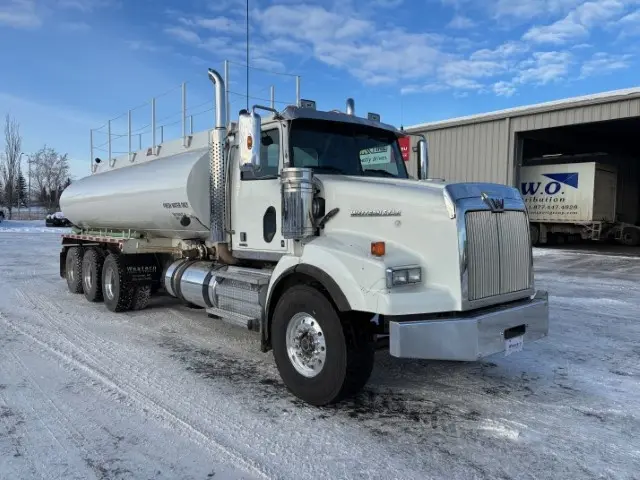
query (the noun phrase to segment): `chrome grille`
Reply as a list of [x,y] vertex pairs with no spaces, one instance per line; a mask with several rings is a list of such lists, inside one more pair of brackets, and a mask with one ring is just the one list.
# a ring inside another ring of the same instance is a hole
[[468,264],[468,297],[470,301],[522,291],[531,287],[531,253],[528,221],[523,211],[505,211],[501,213],[494,213],[490,211],[472,211],[466,213],[467,254]]

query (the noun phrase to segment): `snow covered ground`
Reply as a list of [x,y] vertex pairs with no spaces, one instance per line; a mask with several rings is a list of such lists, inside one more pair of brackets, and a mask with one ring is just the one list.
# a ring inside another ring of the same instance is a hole
[[0,224],[0,235],[4,233],[61,233],[70,231],[70,228],[65,228],[47,227],[45,224],[45,220],[3,220]]
[[576,254],[545,250],[536,252],[537,285],[551,291],[551,336],[508,358],[495,356],[482,363],[400,361],[381,351],[372,379],[363,394],[346,404],[319,410],[292,399],[280,382],[271,354],[259,353],[255,335],[215,321],[168,300],[156,300],[148,310],[117,315],[68,292],[58,273],[59,233],[57,229],[0,223],[0,479],[60,478],[65,479],[220,479],[313,479],[622,478],[637,478],[640,471],[640,259]]

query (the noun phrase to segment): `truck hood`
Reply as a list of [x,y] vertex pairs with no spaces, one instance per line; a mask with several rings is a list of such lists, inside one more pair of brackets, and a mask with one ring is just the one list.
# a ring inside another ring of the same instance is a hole
[[[324,229],[317,238],[320,242],[331,242],[332,248],[344,252],[353,258],[362,258],[364,263],[373,261],[382,262],[385,268],[419,264],[423,270],[423,287],[439,296],[442,301],[442,310],[459,308],[460,288],[460,263],[457,222],[451,218],[445,202],[444,189],[447,183],[387,178],[369,178],[328,175],[315,175],[321,187],[320,195],[325,199],[325,212],[340,209],[326,224]],[[371,256],[371,242],[384,241],[387,246],[384,258],[376,258]],[[378,282],[376,286],[383,290],[385,286]]]
[[[446,183],[442,182],[420,181],[407,179],[368,177],[355,177],[328,175],[315,175],[321,186],[321,194],[325,199],[327,212],[335,208],[339,208],[341,212],[330,222],[334,228],[348,218],[359,217],[365,222],[370,221],[379,226],[381,219],[385,218],[394,225],[394,220],[403,219],[410,221],[426,217],[443,215],[448,219],[443,193]],[[397,211],[395,215],[384,214],[385,209]]]

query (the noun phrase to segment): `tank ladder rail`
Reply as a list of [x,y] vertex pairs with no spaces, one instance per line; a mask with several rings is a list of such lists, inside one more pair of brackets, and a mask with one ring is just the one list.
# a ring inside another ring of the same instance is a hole
[[[127,164],[135,162],[140,157],[156,157],[165,141],[178,140],[172,136],[165,138],[165,128],[180,124],[180,140],[183,148],[189,148],[194,135],[194,117],[212,111],[214,107],[193,114],[193,110],[200,110],[212,101],[210,100],[202,104],[189,106],[187,100],[187,80],[162,94],[155,96],[145,103],[109,120],[101,127],[90,129],[90,173],[94,174],[102,170],[95,160],[97,151],[103,151],[106,158],[101,159],[110,168],[123,163]],[[157,109],[157,100],[179,89],[180,111],[158,120]],[[149,124],[142,128],[134,129],[132,115],[134,111],[149,106]],[[225,91],[226,116],[223,120],[227,126],[230,122],[231,105],[229,97],[229,88]],[[300,93],[300,75],[280,73],[279,75],[294,76],[296,83],[296,105],[301,106]],[[115,120],[126,119],[126,132],[113,131]],[[230,85],[229,70],[230,60],[224,60],[224,82],[226,86]],[[275,93],[275,86],[270,85],[270,102],[273,108],[276,102]],[[142,135],[150,135],[150,145],[143,146]],[[120,151],[114,151],[116,139],[122,139]],[[98,133],[107,136],[106,143],[97,138]],[[168,119],[179,116],[179,120],[173,121]],[[207,131],[211,129],[211,125],[201,131]],[[165,119],[168,123],[162,123]]]

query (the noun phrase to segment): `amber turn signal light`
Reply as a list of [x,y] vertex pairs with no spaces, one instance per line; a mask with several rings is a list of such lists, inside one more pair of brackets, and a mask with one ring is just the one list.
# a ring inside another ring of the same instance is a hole
[[371,254],[374,256],[380,257],[385,255],[385,242],[372,242],[371,245]]
[[247,138],[247,149],[251,150],[253,145],[253,140],[251,135],[250,134]]

